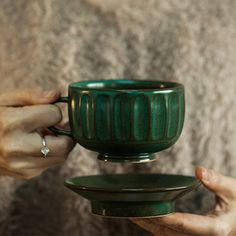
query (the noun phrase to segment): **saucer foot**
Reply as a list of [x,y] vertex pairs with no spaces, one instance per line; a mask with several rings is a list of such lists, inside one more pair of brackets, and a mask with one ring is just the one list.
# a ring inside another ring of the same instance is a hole
[[141,218],[148,217],[153,217],[162,216],[173,213],[175,210],[175,202],[122,202],[91,202],[92,213],[98,215],[108,217],[117,217],[130,218],[143,217]]
[[125,162],[140,163],[154,161],[156,158],[154,153],[145,153],[133,155],[117,154],[103,153],[99,153],[97,159],[98,157],[98,160],[113,162]]

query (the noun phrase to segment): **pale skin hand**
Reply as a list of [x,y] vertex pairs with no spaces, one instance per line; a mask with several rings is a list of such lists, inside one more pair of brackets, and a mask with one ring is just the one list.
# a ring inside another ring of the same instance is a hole
[[49,104],[57,100],[60,95],[59,91],[52,91],[44,92],[41,90],[30,90],[20,91],[9,91],[0,94],[0,175],[4,175],[27,179],[40,175],[45,170],[50,167],[65,161],[69,153],[73,148],[75,144],[73,140],[66,136],[58,136],[52,135],[49,131],[45,137],[46,141],[49,148],[50,152],[46,158],[41,157],[44,155],[40,152],[42,145],[42,139],[36,130],[48,127],[56,124],[61,121],[62,117],[60,109],[55,105]]
[[131,219],[132,221],[148,231],[157,236],[228,236],[236,236],[236,179],[224,176],[212,170],[206,169],[202,167],[198,167],[196,170],[196,176],[203,184],[207,188],[211,191],[215,193],[216,197],[216,204],[214,210],[208,214],[204,216],[192,214],[182,213],[176,213],[172,215],[167,216],[158,218],[142,219]]

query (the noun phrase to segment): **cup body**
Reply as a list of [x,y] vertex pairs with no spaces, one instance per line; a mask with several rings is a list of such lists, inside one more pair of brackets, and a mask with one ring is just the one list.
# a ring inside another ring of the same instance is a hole
[[185,108],[184,87],[180,84],[167,82],[148,80],[106,80],[86,81],[70,84],[68,94],[68,107],[69,119],[72,135],[77,142],[87,149],[94,151],[99,152],[99,159],[118,162],[129,161],[137,162],[148,161],[154,158],[153,153],[166,149],[173,145],[177,140],[181,133],[183,127]]

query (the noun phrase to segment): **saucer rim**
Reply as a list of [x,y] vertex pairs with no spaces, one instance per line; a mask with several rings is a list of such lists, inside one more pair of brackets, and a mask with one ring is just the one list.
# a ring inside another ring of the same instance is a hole
[[119,188],[121,189],[115,188],[93,187],[83,186],[85,185],[79,185],[72,182],[71,181],[76,178],[91,177],[99,177],[109,176],[128,175],[132,176],[133,174],[116,174],[100,175],[79,176],[71,177],[64,181],[64,185],[69,188],[81,191],[87,191],[102,192],[123,193],[146,193],[163,192],[167,192],[172,191],[194,189],[201,185],[201,181],[196,178],[197,177],[185,175],[164,174],[154,174],[156,173],[146,174],[140,173],[138,174],[134,174],[135,175],[145,175],[143,176],[149,175],[164,176],[181,177],[192,178],[192,183],[188,185],[173,187],[169,187],[144,188]]

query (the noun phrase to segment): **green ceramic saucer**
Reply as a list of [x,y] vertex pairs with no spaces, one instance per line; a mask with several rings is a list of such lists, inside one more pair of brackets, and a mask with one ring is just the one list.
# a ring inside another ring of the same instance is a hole
[[172,213],[175,211],[175,200],[200,185],[200,182],[196,178],[189,176],[158,174],[116,174],[112,175],[98,175],[77,177],[71,178],[65,181],[65,185],[70,189],[87,199],[91,202],[92,213],[103,216],[112,217],[147,217],[160,216]]

